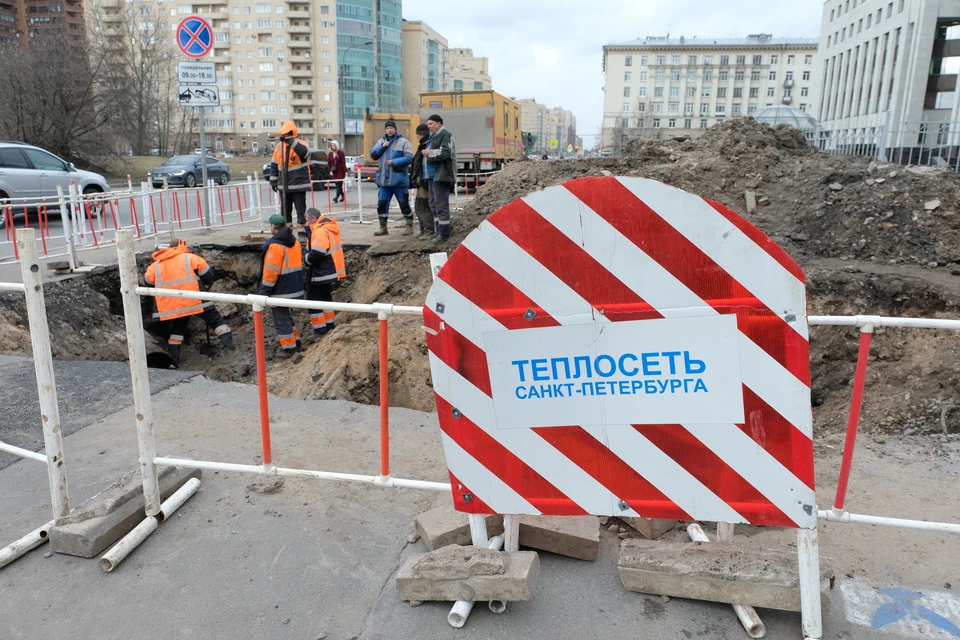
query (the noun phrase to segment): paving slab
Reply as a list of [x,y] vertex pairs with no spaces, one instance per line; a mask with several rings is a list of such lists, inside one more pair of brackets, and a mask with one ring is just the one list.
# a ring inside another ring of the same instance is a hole
[[620,517],[622,521],[648,539],[655,539],[660,537],[672,530],[678,525],[678,521],[674,520],[645,518],[643,517]]
[[582,560],[592,561],[596,559],[600,544],[599,518],[594,516],[573,517],[521,516],[519,527],[519,544],[522,546]]
[[[439,507],[416,516],[415,525],[417,533],[427,547],[431,551],[450,545],[472,545],[472,538],[467,514],[455,511],[450,507]],[[485,518],[488,536],[491,537],[503,533],[503,515],[489,515]]]
[[539,578],[539,556],[534,552],[524,551],[508,552],[457,545],[451,545],[434,551],[409,557],[400,569],[396,579],[397,589],[401,599],[409,601],[483,601],[498,600],[506,602],[527,601],[533,599]]

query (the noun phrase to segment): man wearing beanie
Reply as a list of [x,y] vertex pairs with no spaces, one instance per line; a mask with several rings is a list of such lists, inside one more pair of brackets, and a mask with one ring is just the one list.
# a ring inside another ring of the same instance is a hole
[[385,124],[385,134],[370,151],[371,158],[380,162],[376,175],[376,182],[379,187],[378,204],[379,230],[373,232],[375,236],[388,235],[388,212],[391,199],[395,196],[405,221],[404,235],[413,235],[413,222],[412,213],[409,203],[409,181],[407,170],[413,159],[414,152],[410,142],[398,133],[394,120],[388,120]]
[[410,187],[416,191],[416,196],[414,209],[420,225],[420,234],[417,239],[431,239],[435,234],[434,217],[429,205],[429,178],[426,164],[424,160],[424,155],[429,147],[429,130],[426,124],[419,124],[416,130],[416,134],[419,140],[419,144],[414,156],[410,180]]
[[429,193],[431,208],[434,214],[437,231],[431,242],[439,244],[448,240],[451,231],[449,197],[455,182],[455,165],[456,151],[454,137],[443,125],[443,118],[435,113],[428,118],[427,125],[431,135],[429,146],[430,150],[426,155],[428,171],[433,174],[429,182]]

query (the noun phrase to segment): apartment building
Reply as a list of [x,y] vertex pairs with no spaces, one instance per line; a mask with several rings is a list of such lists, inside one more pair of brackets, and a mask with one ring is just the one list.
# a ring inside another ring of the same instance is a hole
[[548,149],[548,145],[544,142],[546,134],[550,127],[549,108],[544,105],[540,104],[533,98],[522,98],[518,100],[521,106],[521,130],[525,133],[532,133],[538,138],[532,150],[538,154],[545,153]]
[[[821,126],[833,135],[878,135],[887,130],[887,144],[892,147],[938,142],[942,145],[955,136],[960,115],[960,102],[957,98],[957,81],[960,70],[960,2],[953,0],[832,0],[824,3],[820,40],[821,79],[818,92]],[[939,136],[927,138],[926,133],[935,131]]]
[[67,32],[82,37],[84,26],[83,0],[0,0],[0,45],[14,42],[23,37],[34,37],[45,31],[64,28]]
[[475,56],[472,49],[468,48],[450,48],[451,78],[453,91],[470,90],[492,90],[492,80],[489,73],[489,58]]
[[785,104],[816,114],[815,93],[819,81],[816,75],[817,38],[776,38],[769,34],[758,34],[736,39],[650,37],[628,42],[613,43],[604,47],[604,113],[601,140],[601,149],[617,150],[632,138],[642,139],[681,134],[696,134],[727,118],[751,114],[761,107]]
[[419,95],[426,92],[449,91],[453,89],[450,77],[450,57],[447,39],[423,22],[403,20],[403,112],[412,113],[419,112]]

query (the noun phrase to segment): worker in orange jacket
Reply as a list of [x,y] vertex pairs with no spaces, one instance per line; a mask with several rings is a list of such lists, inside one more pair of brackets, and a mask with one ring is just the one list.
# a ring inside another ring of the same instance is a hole
[[[188,291],[206,291],[213,280],[213,270],[203,258],[190,252],[184,242],[180,241],[177,246],[159,250],[152,254],[153,262],[146,271],[145,278],[147,284],[160,288]],[[231,330],[212,302],[186,298],[159,296],[154,298],[156,310],[153,317],[158,322],[172,322],[168,342],[171,357],[178,366],[185,333],[191,316],[201,315],[208,328],[213,329],[225,348],[234,349]]]
[[[269,177],[272,188],[280,193],[282,208],[281,212],[284,216],[287,224],[291,224],[293,211],[295,207],[297,224],[301,226],[305,225],[306,195],[311,189],[309,146],[297,137],[299,132],[294,122],[285,121],[278,132],[280,141],[276,144],[269,168]],[[284,168],[287,172],[284,179]]]
[[[260,283],[258,294],[277,298],[296,299],[304,299],[301,246],[282,215],[274,214],[268,220],[273,236],[263,244]],[[275,327],[281,348],[280,353],[282,358],[298,362],[303,358],[299,353],[302,348],[298,331],[293,323],[292,310],[287,307],[271,307]]]
[[[309,208],[307,212],[307,249],[303,260],[307,267],[307,299],[315,301],[333,301],[332,292],[335,285],[345,277],[345,262],[340,233],[340,227],[335,217],[322,215],[316,208]],[[335,327],[335,313],[331,310],[311,310],[311,324],[314,332],[306,339],[313,344]]]

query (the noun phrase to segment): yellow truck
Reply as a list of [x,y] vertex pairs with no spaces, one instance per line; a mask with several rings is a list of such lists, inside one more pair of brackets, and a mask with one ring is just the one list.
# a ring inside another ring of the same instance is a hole
[[[420,108],[419,121],[426,122],[430,114],[438,114],[444,119],[444,125],[453,134],[457,152],[457,173],[463,175],[500,170],[505,162],[515,159],[523,154],[521,126],[521,107],[518,102],[490,90],[479,91],[433,92],[420,94]],[[481,177],[478,182],[486,181]]]
[[365,118],[363,140],[363,165],[361,169],[361,177],[366,180],[373,180],[379,163],[370,157],[370,151],[379,139],[383,137],[385,123],[391,119],[395,122],[398,132],[404,137],[409,139],[415,151],[418,142],[415,132],[421,121],[419,114],[366,113]]

